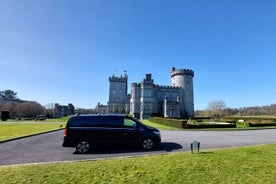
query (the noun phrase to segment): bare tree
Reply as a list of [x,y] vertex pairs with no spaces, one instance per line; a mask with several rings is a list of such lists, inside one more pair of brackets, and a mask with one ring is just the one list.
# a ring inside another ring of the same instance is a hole
[[49,103],[45,105],[45,113],[46,117],[51,118],[53,118],[55,114],[55,104],[53,103]]
[[222,100],[214,100],[211,102],[209,102],[207,109],[208,116],[213,117],[221,117],[223,115],[223,111],[227,108],[226,103]]
[[28,117],[35,117],[37,115],[44,114],[44,108],[41,106],[42,105],[36,102],[28,101],[30,102],[25,102],[18,105],[16,109],[17,109],[17,113],[19,116]]
[[211,102],[209,102],[207,109],[210,110],[222,110],[226,109],[226,103],[222,100],[214,100]]

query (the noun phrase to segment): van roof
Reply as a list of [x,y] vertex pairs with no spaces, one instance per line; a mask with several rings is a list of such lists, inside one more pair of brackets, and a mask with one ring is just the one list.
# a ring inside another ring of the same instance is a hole
[[111,116],[115,117],[113,116],[120,117],[127,117],[125,116],[130,117],[128,115],[124,114],[78,114],[74,116],[81,116],[85,117],[86,116],[91,116],[89,117],[94,116],[92,117],[99,116],[103,116],[104,117]]

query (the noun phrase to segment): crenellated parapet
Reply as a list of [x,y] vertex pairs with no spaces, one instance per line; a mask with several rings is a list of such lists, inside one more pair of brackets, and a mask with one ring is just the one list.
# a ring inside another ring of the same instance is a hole
[[190,76],[194,77],[194,71],[189,69],[175,69],[175,67],[172,67],[171,70],[171,77],[173,77],[177,75],[192,75]]
[[134,87],[141,87],[141,84],[139,83],[132,83],[131,86]]
[[167,90],[173,89],[175,89],[178,90],[183,88],[177,86],[173,86],[159,85],[156,84],[153,86],[159,89],[169,89]]
[[128,80],[128,79],[127,75],[122,76],[118,77],[117,77],[113,75],[112,77],[109,77],[109,82],[127,82]]

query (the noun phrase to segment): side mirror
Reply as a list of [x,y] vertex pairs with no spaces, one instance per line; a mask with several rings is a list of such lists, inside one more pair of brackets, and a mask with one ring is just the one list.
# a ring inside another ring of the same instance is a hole
[[136,124],[134,124],[133,127],[134,130],[138,130],[139,128],[140,127]]

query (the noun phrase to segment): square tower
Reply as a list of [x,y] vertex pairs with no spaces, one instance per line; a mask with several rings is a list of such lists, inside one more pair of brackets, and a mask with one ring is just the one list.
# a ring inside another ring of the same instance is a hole
[[112,77],[109,77],[110,88],[109,92],[108,111],[110,113],[129,113],[129,96],[127,93],[127,87],[128,77],[126,74],[123,76],[117,77],[113,75]]

